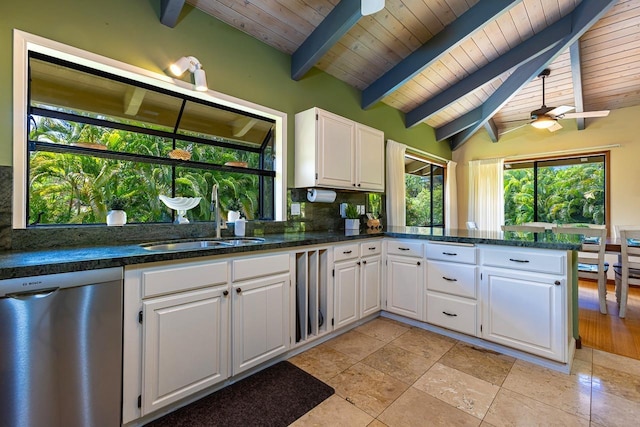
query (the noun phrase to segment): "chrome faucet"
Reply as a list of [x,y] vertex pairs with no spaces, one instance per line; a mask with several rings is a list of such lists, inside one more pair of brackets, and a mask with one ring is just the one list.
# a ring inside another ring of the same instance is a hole
[[213,187],[211,189],[211,217],[210,219],[216,222],[216,239],[220,239],[220,229],[227,228],[224,221],[220,215],[220,199],[218,196],[218,184],[213,184]]
[[212,188],[211,201],[211,209],[213,218],[211,218],[215,221],[216,227],[216,238],[221,238],[221,223],[219,211],[220,207],[219,205],[218,188],[218,184],[214,184]]

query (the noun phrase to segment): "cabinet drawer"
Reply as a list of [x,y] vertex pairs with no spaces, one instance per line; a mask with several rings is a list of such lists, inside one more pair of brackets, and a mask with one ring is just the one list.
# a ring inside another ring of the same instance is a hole
[[376,255],[381,253],[382,249],[382,241],[378,240],[376,241],[366,242],[360,244],[360,253],[363,257],[371,255]]
[[400,241],[387,241],[387,253],[390,254],[418,257],[423,257],[423,243],[418,242]]
[[477,303],[472,301],[464,300],[454,297],[428,292],[427,295],[427,322],[453,330],[475,336],[477,328]]
[[427,289],[474,299],[477,297],[477,267],[472,265],[450,263],[435,261],[427,261]]
[[201,264],[170,267],[153,268],[142,272],[142,297],[145,298],[169,293],[178,292],[210,286],[221,285],[227,283],[227,262],[218,262],[216,263]]
[[246,258],[238,260],[234,260],[232,266],[232,279],[234,282],[281,273],[285,272],[289,272],[289,256],[287,252],[282,254]]
[[476,247],[474,246],[445,244],[433,243],[431,242],[427,244],[426,251],[426,255],[427,259],[431,259],[456,262],[472,264],[476,264]]
[[339,245],[334,247],[334,261],[338,262],[339,261],[356,258],[359,257],[359,245],[357,242],[352,244]]
[[482,252],[482,265],[489,266],[507,268],[517,270],[538,272],[550,274],[565,274],[566,258],[566,253],[558,251],[509,247],[504,249],[500,248],[484,248]]

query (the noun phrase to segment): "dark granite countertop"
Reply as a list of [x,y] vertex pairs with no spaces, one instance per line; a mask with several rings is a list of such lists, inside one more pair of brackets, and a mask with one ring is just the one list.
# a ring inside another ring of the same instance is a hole
[[109,245],[47,249],[32,251],[8,251],[0,252],[0,279],[31,276],[105,268],[153,262],[194,258],[208,256],[271,250],[379,237],[409,238],[448,242],[501,245],[550,249],[571,250],[580,250],[580,242],[562,238],[552,233],[513,233],[491,232],[476,230],[444,230],[436,228],[416,227],[392,227],[385,231],[356,234],[340,232],[311,232],[268,234],[262,236],[265,240],[263,244],[179,251],[149,251],[136,244]]

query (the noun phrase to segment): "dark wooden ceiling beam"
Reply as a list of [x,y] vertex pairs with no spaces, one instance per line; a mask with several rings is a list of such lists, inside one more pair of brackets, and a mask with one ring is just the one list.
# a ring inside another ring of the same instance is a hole
[[300,80],[319,60],[331,47],[355,25],[362,16],[360,0],[342,0],[334,8],[297,49],[293,54],[291,60],[291,77],[295,80]]
[[[578,40],[570,46],[570,58],[572,77],[574,98],[575,112],[584,112],[584,105],[582,87],[581,67],[580,48],[580,41]],[[584,130],[585,126],[585,118],[576,118],[577,126],[577,130]]]
[[494,120],[490,118],[484,125],[484,127],[488,134],[492,142],[498,142],[499,136],[499,132],[496,124]]
[[548,50],[565,37],[571,33],[571,16],[566,16],[542,31],[533,36],[455,84],[431,98],[405,115],[405,124],[407,128],[415,125],[432,116],[438,112],[509,70],[524,63]]
[[405,58],[382,76],[372,83],[363,91],[361,104],[363,109],[369,108],[389,94],[396,90],[423,70],[431,65],[449,51],[457,46],[491,21],[520,2],[522,0],[481,0],[415,51]]
[[161,0],[161,12],[160,19],[161,23],[169,27],[174,28],[176,25],[180,14],[184,5],[185,0]]
[[[452,150],[459,148],[501,108],[523,87],[534,78],[560,54],[573,44],[615,4],[618,0],[583,0],[570,15],[572,19],[572,32],[553,48],[519,67],[481,106],[455,120],[464,123],[464,117],[469,114],[474,113],[473,120],[478,116],[476,110],[481,110],[481,117],[470,126],[461,126],[451,139],[450,144]],[[450,136],[452,130],[449,124],[435,130],[437,140],[441,140]],[[446,127],[446,132],[440,131]],[[446,134],[445,138],[440,137]]]

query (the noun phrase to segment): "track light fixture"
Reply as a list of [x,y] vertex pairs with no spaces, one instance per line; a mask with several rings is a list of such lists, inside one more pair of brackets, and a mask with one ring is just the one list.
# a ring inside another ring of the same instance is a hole
[[176,76],[180,76],[187,70],[193,74],[194,83],[196,91],[207,91],[208,89],[205,72],[202,68],[202,66],[198,59],[192,56],[185,57],[181,57],[176,63],[171,64],[169,68],[170,72]]
[[385,0],[361,0],[361,15],[365,16],[373,14],[381,10],[385,7]]

